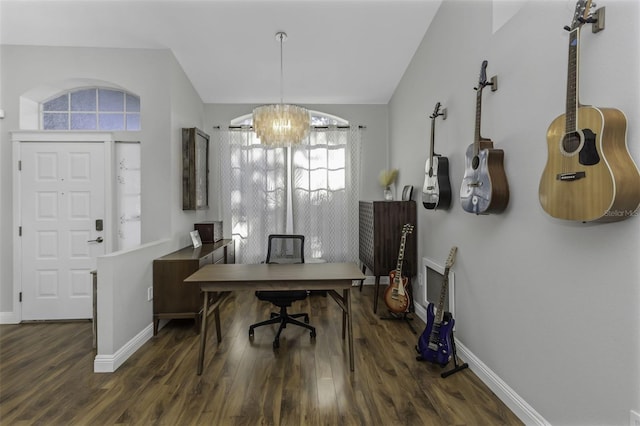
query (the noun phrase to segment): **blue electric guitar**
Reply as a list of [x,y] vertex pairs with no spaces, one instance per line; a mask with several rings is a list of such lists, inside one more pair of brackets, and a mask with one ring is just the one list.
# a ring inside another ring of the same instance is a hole
[[434,313],[434,303],[430,303],[427,308],[427,323],[425,329],[419,338],[416,349],[419,353],[418,360],[424,360],[444,366],[448,363],[451,357],[452,353],[451,335],[455,321],[448,311],[445,316],[444,308],[444,304],[447,291],[449,272],[455,261],[455,257],[457,252],[457,246],[451,248],[447,259],[444,274],[444,279],[441,288],[438,305]]

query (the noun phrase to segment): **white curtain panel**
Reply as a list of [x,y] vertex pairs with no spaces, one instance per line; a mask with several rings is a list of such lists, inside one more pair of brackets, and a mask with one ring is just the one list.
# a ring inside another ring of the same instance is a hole
[[241,129],[219,130],[214,133],[220,163],[221,201],[224,220],[231,220],[232,235],[236,242],[236,262],[241,263],[259,263],[265,259],[268,235],[274,233],[293,233],[305,235],[305,259],[320,258],[330,262],[358,262],[358,214],[360,163],[360,153],[362,129],[338,128],[334,127],[312,130],[306,140],[289,150],[285,148],[268,148],[260,144],[254,133],[249,127]]
[[218,146],[220,150],[219,158],[220,162],[221,200],[224,219],[230,218],[232,237],[236,242],[236,263],[261,263],[266,257],[268,234],[286,232],[287,190],[288,173],[287,168],[287,154],[285,148],[268,148],[260,144],[253,131],[248,128],[227,131],[220,130],[213,134],[219,138]]
[[115,141],[115,170],[116,182],[115,187],[116,197],[116,207],[118,218],[116,225],[116,233],[118,237],[114,246],[114,251],[135,247],[141,243],[141,189],[140,142],[125,142]]
[[292,148],[292,220],[294,233],[305,235],[305,258],[320,258],[330,262],[358,262],[358,215],[360,163],[361,129],[356,128],[320,128],[312,130],[305,142]]

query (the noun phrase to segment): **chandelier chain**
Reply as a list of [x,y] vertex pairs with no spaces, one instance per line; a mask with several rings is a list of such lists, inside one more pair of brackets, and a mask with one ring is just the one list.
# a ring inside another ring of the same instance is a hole
[[283,64],[283,46],[284,38],[287,37],[285,33],[281,32],[280,34],[279,32],[280,44],[280,103],[283,104],[283,91],[284,91],[283,87],[284,83],[283,84],[284,79]]

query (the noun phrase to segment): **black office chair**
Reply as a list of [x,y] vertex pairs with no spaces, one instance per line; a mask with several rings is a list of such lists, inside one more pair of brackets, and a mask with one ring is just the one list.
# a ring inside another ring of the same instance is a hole
[[[272,312],[270,319],[251,325],[249,329],[249,337],[253,338],[255,328],[265,325],[279,323],[280,325],[273,342],[273,349],[279,348],[279,338],[282,331],[288,323],[307,328],[310,332],[311,338],[315,338],[316,334],[315,327],[309,325],[309,317],[308,313],[289,314],[286,308],[291,306],[293,301],[304,300],[307,296],[307,290],[292,290],[290,291],[257,291],[256,296],[261,300],[270,302],[281,308],[279,313]],[[304,263],[304,235],[273,234],[268,236],[268,247],[266,263]],[[304,317],[304,322],[299,321],[294,318]]]

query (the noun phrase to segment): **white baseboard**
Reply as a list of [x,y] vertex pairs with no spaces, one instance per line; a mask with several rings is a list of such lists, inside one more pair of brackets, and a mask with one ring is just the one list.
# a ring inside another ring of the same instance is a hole
[[468,363],[469,367],[498,397],[518,418],[528,425],[532,425],[549,426],[550,424],[532,407],[511,388],[496,374],[457,339],[455,343],[458,354],[463,361]]
[[[550,424],[496,374],[457,339],[455,342],[457,354],[463,361],[468,363],[469,367],[483,383],[489,387],[503,403],[505,403],[514,414],[527,425],[532,425],[549,426]],[[426,323],[426,308],[417,303],[414,303],[415,314]]]
[[17,324],[20,322],[15,312],[0,312],[0,324]]
[[426,308],[421,305],[421,304],[414,302],[414,310],[416,315],[426,324],[427,317],[426,312]]
[[110,373],[115,371],[134,353],[145,343],[153,337],[153,324],[150,324],[112,355],[97,355],[94,360],[94,373]]

